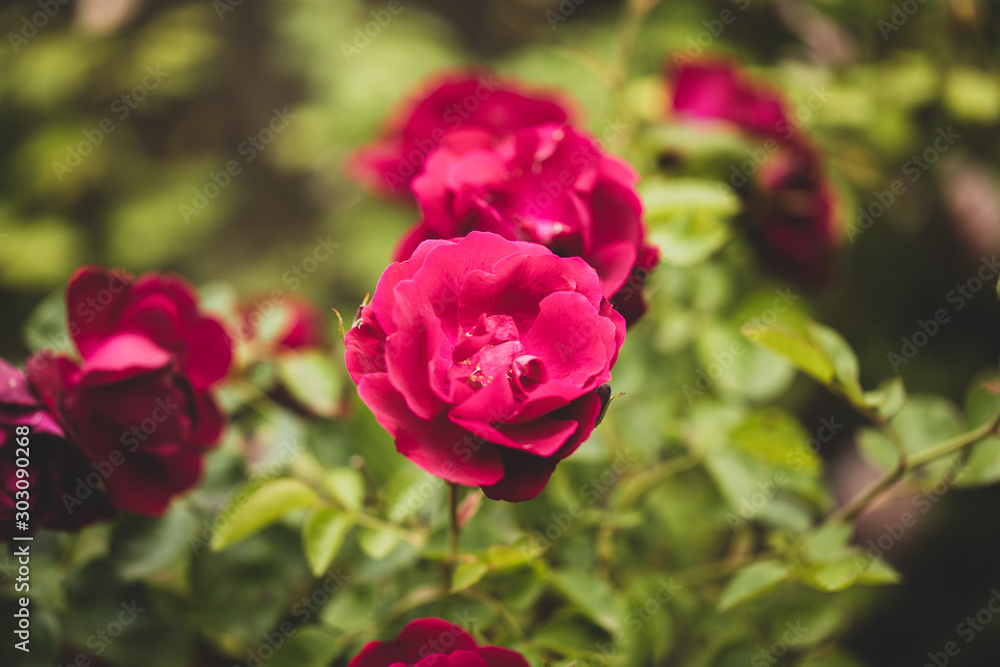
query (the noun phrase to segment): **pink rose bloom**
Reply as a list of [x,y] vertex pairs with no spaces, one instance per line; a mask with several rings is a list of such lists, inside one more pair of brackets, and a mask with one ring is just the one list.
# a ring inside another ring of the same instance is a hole
[[347,163],[348,173],[381,194],[409,198],[409,186],[413,178],[421,172],[427,156],[447,139],[456,146],[467,140],[477,142],[500,138],[516,130],[545,123],[564,123],[570,118],[564,104],[553,95],[528,92],[487,72],[459,72],[442,77],[425,85],[425,92],[406,102],[393,116],[380,139],[356,152]]
[[788,139],[794,130],[788,121],[783,102],[778,94],[758,82],[751,79],[735,64],[722,61],[693,63],[679,67],[673,75],[673,113],[694,119],[727,121],[736,125],[745,131],[770,137]]
[[358,321],[345,337],[347,367],[363,401],[395,439],[397,450],[427,471],[452,483],[481,487],[489,498],[512,501],[530,500],[542,490],[558,462],[573,452],[592,431],[603,405],[597,388],[608,381],[625,333],[624,319],[604,299],[597,273],[579,257],[560,258],[539,244],[509,241],[491,233],[473,232],[458,240],[432,240],[422,243],[408,260],[390,265],[380,279],[371,302],[361,309]]
[[424,239],[458,237],[475,230],[492,232],[509,239],[541,243],[561,257],[580,256],[597,271],[603,293],[632,325],[647,309],[640,291],[658,259],[658,250],[646,244],[641,202],[634,189],[639,176],[623,161],[603,153],[593,138],[569,126],[549,124],[517,131],[499,142],[486,141],[452,146],[448,142],[429,156],[423,173],[414,180],[412,188],[424,217],[402,240],[394,255],[397,261],[407,258]]
[[410,622],[392,642],[375,641],[367,643],[362,651],[350,661],[349,667],[529,667],[529,663],[518,652],[494,646],[480,647],[474,639],[460,627],[436,618],[421,618]]

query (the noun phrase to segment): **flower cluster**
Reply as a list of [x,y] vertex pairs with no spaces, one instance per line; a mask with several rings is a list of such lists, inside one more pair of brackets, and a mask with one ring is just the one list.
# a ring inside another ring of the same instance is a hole
[[605,153],[597,140],[568,122],[571,115],[553,95],[529,94],[490,75],[458,75],[439,80],[428,94],[408,104],[389,125],[385,137],[358,152],[348,167],[354,176],[384,192],[406,187],[419,207],[421,218],[395,249],[394,261],[405,261],[423,240],[455,238],[476,231],[488,231],[507,239],[541,243],[561,257],[583,257],[598,273],[603,294],[632,325],[647,310],[640,291],[658,260],[658,250],[646,243],[640,201],[634,189],[638,176],[626,162]]
[[[5,363],[0,367],[4,388],[0,398],[0,451],[4,457],[13,456],[15,427],[31,426],[33,528],[73,529],[124,510],[147,515],[162,515],[173,496],[194,487],[202,475],[205,452],[219,440],[225,423],[210,388],[227,374],[231,360],[231,340],[218,321],[200,314],[193,288],[176,276],[151,274],[135,279],[123,273],[84,266],[70,279],[66,294],[68,329],[79,353],[78,359],[43,351],[28,360],[25,375]],[[15,493],[10,479],[4,479],[0,509],[5,527],[9,526]]]
[[490,75],[452,75],[398,114],[382,139],[356,153],[349,168],[360,179],[385,191],[406,185],[422,217],[402,239],[369,304],[364,306],[346,339],[348,368],[363,400],[396,441],[397,449],[424,469],[452,483],[482,487],[488,497],[512,502],[533,499],[544,487],[558,462],[573,452],[595,427],[609,394],[598,389],[609,381],[626,329],[647,310],[640,290],[658,259],[658,251],[646,243],[636,174],[626,163],[604,152],[602,144],[569,122],[571,114],[553,95],[529,94]]
[[755,153],[764,157],[750,172],[755,187],[744,187],[745,176],[741,174],[738,182],[731,182],[745,199],[751,240],[769,268],[797,282],[811,284],[822,282],[828,275],[839,236],[835,215],[833,192],[825,176],[820,155],[791,117],[779,95],[752,79],[734,63],[706,62],[686,64],[671,74],[673,113],[694,122],[706,121],[727,123],[763,144]]

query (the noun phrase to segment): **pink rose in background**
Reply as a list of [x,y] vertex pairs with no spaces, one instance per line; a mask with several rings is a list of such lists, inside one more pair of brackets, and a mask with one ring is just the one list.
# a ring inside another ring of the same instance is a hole
[[277,351],[282,348],[293,349],[322,346],[325,340],[324,323],[320,313],[313,304],[297,296],[281,295],[279,301],[273,297],[248,305],[242,309],[235,332],[238,337],[260,340],[265,346]]
[[840,238],[833,190],[824,172],[821,155],[791,120],[779,95],[752,78],[735,64],[726,62],[688,63],[672,72],[674,113],[691,119],[724,121],[733,124],[738,129],[764,141],[749,154],[752,159],[730,169],[731,184],[742,197],[751,240],[767,268],[787,279],[802,285],[823,283],[830,274]]
[[[87,494],[95,496],[83,507],[79,508],[64,498],[71,497],[88,476],[97,474],[88,459],[70,443],[55,417],[35,394],[21,371],[0,358],[0,483],[0,540],[8,540],[14,536],[29,536],[41,528],[68,531],[77,530],[96,521],[113,518],[117,515],[103,488],[90,489]],[[17,530],[15,521],[24,519],[29,530]],[[16,505],[19,501],[28,505],[25,513],[20,515]],[[26,470],[27,477],[18,476],[18,469]],[[17,460],[28,461],[24,468],[17,465]]]
[[392,642],[377,641],[369,642],[358,655],[350,661],[349,667],[530,667],[525,658],[515,651],[494,646],[481,646],[462,628],[437,618],[421,618],[410,622]]
[[413,181],[412,188],[424,217],[404,238],[394,254],[397,262],[407,258],[422,241],[435,238],[455,238],[475,230],[492,232],[509,239],[541,243],[561,257],[580,256],[597,271],[603,293],[631,324],[647,310],[640,289],[659,258],[657,250],[645,242],[641,202],[634,188],[639,177],[626,162],[603,153],[593,138],[569,126],[547,124],[515,132],[498,142],[468,143],[458,146],[445,145],[430,154],[423,173]]
[[820,156],[803,142],[783,147],[762,164],[756,176],[756,182],[762,194],[759,201],[748,207],[747,213],[751,224],[751,236],[768,265],[779,273],[799,282],[818,284],[827,280],[834,257],[834,251],[840,239],[840,230],[836,223],[834,194],[822,172]]
[[746,131],[764,136],[788,139],[794,130],[787,119],[783,103],[779,95],[751,78],[735,64],[723,61],[697,63],[690,63],[676,69],[673,75],[673,113],[693,119],[729,121]]
[[504,136],[516,130],[546,123],[564,123],[570,118],[565,104],[553,94],[529,92],[488,72],[458,72],[432,81],[424,86],[425,92],[406,102],[393,116],[380,139],[356,152],[347,165],[348,173],[381,194],[409,198],[409,183],[421,172],[427,156],[445,141],[457,147],[469,142],[479,145]]
[[200,314],[194,290],[179,277],[150,273],[134,281],[129,276],[87,266],[76,271],[67,288],[68,327],[82,357],[80,364],[68,358],[37,355],[28,361],[29,378],[71,438],[99,468],[115,507],[141,514],[162,515],[173,496],[194,487],[202,475],[205,452],[220,438],[225,421],[209,389],[228,372],[232,353],[230,339],[218,321]]
[[597,388],[608,381],[625,333],[624,319],[604,299],[597,273],[579,257],[560,258],[539,244],[508,241],[492,233],[474,232],[459,240],[425,240],[408,260],[390,265],[382,275],[370,304],[364,306],[345,340],[347,366],[363,400],[395,440],[397,450],[426,471],[453,483],[482,487],[488,497],[511,501],[529,500],[542,490],[558,462],[573,452],[592,431],[603,405]]

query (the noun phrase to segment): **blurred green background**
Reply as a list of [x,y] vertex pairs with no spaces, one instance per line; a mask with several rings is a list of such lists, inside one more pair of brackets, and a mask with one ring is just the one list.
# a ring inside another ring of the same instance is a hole
[[[374,199],[344,176],[342,164],[351,150],[374,136],[389,111],[424,78],[442,69],[479,62],[532,83],[559,88],[576,101],[587,127],[597,133],[617,116],[604,64],[622,52],[616,36],[624,3],[604,0],[481,0],[402,0],[403,9],[366,41],[357,35],[386,3],[341,0],[203,1],[83,0],[65,3],[4,1],[0,14],[0,356],[19,362],[29,353],[22,326],[41,301],[54,298],[74,268],[83,263],[176,271],[198,285],[225,280],[247,300],[279,288],[348,314],[372,290],[400,233],[414,221],[412,210]],[[784,90],[794,110],[820,85],[830,99],[801,119],[822,150],[841,197],[842,219],[849,224],[897,179],[906,179],[906,194],[852,241],[845,239],[833,283],[809,295],[817,318],[842,332],[859,353],[866,387],[893,373],[886,356],[939,308],[952,308],[947,295],[1000,249],[1000,75],[1000,4],[978,0],[913,0],[903,3],[850,0],[665,0],[642,22],[634,46],[626,91],[635,136],[667,115],[661,76],[672,52],[730,54]],[[846,644],[869,665],[919,664],[999,580],[1000,533],[994,516],[1000,493],[986,489],[948,495],[921,535],[890,558],[906,576],[907,586],[883,591],[871,616],[854,626]],[[960,400],[972,376],[997,360],[1000,328],[993,278],[901,373],[911,392],[934,391]],[[807,425],[849,410],[803,379],[786,400]],[[992,628],[953,664],[985,664],[1000,653],[1000,628]],[[913,180],[903,169],[949,128],[959,137]],[[674,169],[654,145],[630,145],[625,155],[645,172]],[[337,248],[312,271],[299,272],[304,260],[334,243]],[[663,334],[665,313],[653,313],[640,327],[650,336]],[[831,461],[850,444],[850,429],[822,454]],[[715,36],[712,23],[727,9],[737,17]]]

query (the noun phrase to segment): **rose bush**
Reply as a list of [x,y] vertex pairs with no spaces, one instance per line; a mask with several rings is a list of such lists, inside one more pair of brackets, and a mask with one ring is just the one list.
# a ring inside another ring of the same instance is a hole
[[[73,493],[75,486],[94,471],[86,457],[68,442],[64,430],[35,394],[21,371],[0,358],[0,459],[2,466],[0,477],[0,540],[7,540],[16,535],[29,535],[41,528],[70,531],[77,530],[93,522],[114,517],[116,513],[103,489],[92,490],[94,498],[78,511],[64,500],[67,493]],[[25,519],[30,531],[16,530],[17,501],[26,501]],[[18,477],[16,459],[27,459],[27,477]],[[18,444],[18,436],[26,436],[27,447]]]
[[408,260],[389,266],[345,339],[347,367],[361,397],[395,439],[398,451],[429,472],[453,483],[482,487],[488,497],[511,501],[527,500],[539,494],[559,461],[572,453],[593,429],[602,405],[597,388],[608,381],[626,330],[624,321],[603,296],[597,273],[580,258],[560,258],[539,244],[509,241],[491,233],[473,232],[459,241],[425,240]]
[[348,173],[381,194],[409,197],[409,184],[420,173],[429,154],[442,144],[460,146],[467,142],[480,143],[501,138],[516,130],[546,123],[564,123],[571,117],[564,103],[552,94],[531,92],[489,73],[473,72],[455,72],[427,83],[425,94],[416,96],[401,107],[388,123],[382,138],[356,152],[347,165]]
[[467,142],[456,146],[442,146],[430,155],[422,172],[411,185],[423,217],[404,238],[394,254],[397,262],[409,257],[420,242],[433,238],[453,238],[476,230],[492,232],[509,239],[541,243],[560,256],[580,256],[597,270],[603,293],[631,324],[647,310],[640,290],[658,258],[657,250],[645,242],[641,202],[634,188],[639,176],[626,162],[603,153],[594,139],[570,126],[547,124],[516,131],[500,141]]
[[375,641],[367,643],[361,652],[350,661],[350,667],[528,667],[528,661],[515,651],[495,646],[479,646],[475,640],[460,627],[436,618],[421,618],[410,622],[392,642]]
[[200,314],[193,288],[176,276],[149,274],[136,280],[101,269],[86,266],[75,273],[67,288],[68,327],[83,360],[79,363],[67,357],[34,356],[27,364],[31,381],[77,445],[100,467],[114,507],[141,514],[162,515],[173,496],[193,487],[202,475],[205,452],[219,439],[225,422],[209,388],[227,373],[231,359],[231,343],[220,323]]

